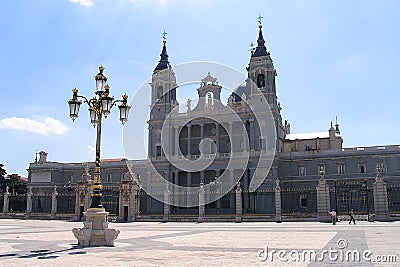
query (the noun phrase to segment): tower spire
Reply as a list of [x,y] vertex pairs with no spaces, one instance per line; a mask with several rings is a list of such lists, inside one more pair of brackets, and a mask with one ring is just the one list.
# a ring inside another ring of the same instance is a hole
[[261,19],[263,18],[260,14],[259,17],[257,17],[259,25],[259,34],[257,42],[257,46],[254,52],[251,57],[256,57],[265,56],[269,55],[265,46],[265,41],[263,37],[262,30],[262,23]]
[[335,129],[337,134],[340,134],[339,124],[338,123],[338,119],[336,115],[336,120]]
[[166,44],[166,34],[167,34],[164,29],[163,36],[163,46],[162,51],[160,55],[160,59],[159,62],[154,71],[159,71],[165,69],[171,68],[168,58],[169,57],[167,53]]

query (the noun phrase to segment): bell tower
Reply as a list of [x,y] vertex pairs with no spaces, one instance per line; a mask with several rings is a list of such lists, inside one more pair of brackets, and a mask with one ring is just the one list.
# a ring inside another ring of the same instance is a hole
[[250,86],[251,90],[251,96],[254,97],[261,91],[268,103],[275,120],[276,127],[277,145],[276,144],[277,153],[283,151],[283,144],[286,134],[286,130],[282,123],[281,110],[280,103],[277,101],[276,86],[275,78],[277,75],[276,69],[274,68],[273,61],[265,45],[262,29],[261,16],[258,17],[259,29],[256,49],[251,49],[251,56],[249,64],[247,68],[248,75],[248,79],[253,82],[253,86]]
[[164,30],[163,37],[163,46],[162,51],[160,55],[160,59],[156,67],[153,72],[152,78],[152,82],[150,83],[152,92],[151,97],[151,103],[152,107],[151,114],[152,117],[149,119],[163,119],[166,115],[170,113],[177,103],[176,98],[176,87],[177,87],[175,74],[173,71],[169,61],[166,46],[166,34]]
[[277,75],[276,69],[274,67],[272,59],[265,45],[265,41],[263,37],[261,19],[261,15],[258,19],[259,25],[259,31],[257,43],[257,47],[251,50],[251,55],[250,62],[247,69],[248,73],[248,78],[250,78],[259,89],[263,92],[265,97],[272,108],[278,105],[277,101],[276,90],[275,78]]
[[163,152],[161,148],[161,141],[160,136],[163,123],[167,116],[178,104],[176,97],[176,90],[177,86],[175,74],[168,59],[166,44],[166,33],[164,30],[163,37],[163,45],[159,61],[153,72],[152,79],[150,84],[151,88],[151,105],[150,118],[148,122],[149,131],[148,148],[148,156],[153,157],[162,156]]

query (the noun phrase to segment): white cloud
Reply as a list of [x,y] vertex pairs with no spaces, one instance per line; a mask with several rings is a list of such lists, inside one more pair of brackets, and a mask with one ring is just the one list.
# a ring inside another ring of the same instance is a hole
[[0,120],[0,129],[10,129],[31,132],[36,133],[42,135],[51,135],[64,134],[69,130],[67,126],[60,121],[54,118],[48,117],[43,120],[36,120],[25,118],[12,117],[10,118],[5,118]]
[[93,6],[94,2],[93,4],[93,1],[89,0],[68,0],[73,3],[78,3],[83,6],[89,7]]
[[88,145],[88,148],[90,152],[94,153],[95,151],[95,147],[90,145]]

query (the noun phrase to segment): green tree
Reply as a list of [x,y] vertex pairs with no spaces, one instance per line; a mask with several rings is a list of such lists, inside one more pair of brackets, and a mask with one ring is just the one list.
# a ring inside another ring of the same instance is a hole
[[0,192],[4,192],[5,191],[6,183],[5,175],[7,174],[6,170],[4,168],[4,164],[1,164],[0,162],[0,190],[1,190]]
[[3,164],[0,164],[0,192],[5,192],[7,185],[9,188],[9,192],[12,193],[25,194],[27,190],[27,183],[18,178],[18,175],[14,174],[6,176],[7,173],[5,169]]

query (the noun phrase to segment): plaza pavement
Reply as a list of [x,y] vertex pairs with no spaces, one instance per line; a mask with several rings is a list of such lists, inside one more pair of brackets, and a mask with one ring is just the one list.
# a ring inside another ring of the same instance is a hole
[[[297,222],[273,223],[269,222],[243,223],[157,223],[153,222],[111,223],[109,227],[121,230],[114,247],[79,247],[70,230],[83,225],[79,222],[26,220],[0,219],[0,266],[221,266],[355,266],[400,266],[400,222],[357,222],[357,225],[350,225],[346,222],[341,222],[336,225],[312,222]],[[317,252],[317,260],[307,261],[299,255],[305,250]],[[390,263],[373,262],[379,255],[393,257],[397,261]],[[344,256],[347,251],[360,251],[361,259],[355,262],[353,258]],[[323,254],[323,250],[329,251],[329,249],[339,251],[331,259],[327,253]],[[369,261],[362,258],[363,253],[368,250],[373,254],[366,254]],[[274,251],[282,250],[281,255],[270,253]],[[265,259],[267,254],[274,257]]]

